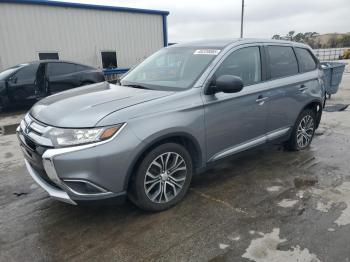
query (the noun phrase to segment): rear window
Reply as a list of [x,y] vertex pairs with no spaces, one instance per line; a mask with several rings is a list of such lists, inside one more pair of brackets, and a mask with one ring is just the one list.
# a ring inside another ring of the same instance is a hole
[[297,60],[293,51],[292,47],[278,46],[268,46],[268,51],[270,62],[270,67],[271,77],[272,79],[277,78],[289,76],[293,75],[298,74],[298,67]]
[[298,60],[299,64],[300,72],[307,72],[316,69],[316,63],[309,51],[303,48],[295,48],[295,50]]

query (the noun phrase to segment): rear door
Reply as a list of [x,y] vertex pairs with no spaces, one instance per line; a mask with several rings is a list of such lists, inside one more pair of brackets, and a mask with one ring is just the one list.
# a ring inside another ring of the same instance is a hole
[[265,142],[266,122],[268,111],[265,101],[266,92],[262,90],[266,89],[262,64],[261,49],[259,45],[253,45],[237,48],[224,58],[223,62],[219,66],[212,77],[212,81],[221,75],[232,75],[240,77],[243,80],[244,86],[243,90],[237,93],[224,93],[222,92],[211,95],[204,95],[205,118],[207,139],[207,158],[209,162],[238,152]]
[[[293,47],[288,45],[267,45],[265,48],[267,56],[269,87],[268,97],[269,115],[267,129],[268,133],[272,134],[282,135],[290,130],[302,108],[306,103],[308,97],[305,93],[307,87],[305,86],[304,79],[299,73],[298,62]],[[276,138],[274,135],[271,139]]]
[[318,87],[320,87],[318,67],[318,61],[314,56],[309,49],[299,47],[295,47],[294,50],[297,57],[298,62],[299,66],[299,74],[301,78],[301,85],[298,90],[299,90],[298,95],[309,99],[313,99],[313,96],[317,98],[322,97],[323,94],[318,93],[323,91]]
[[[268,64],[268,75],[270,88],[271,88],[268,94],[269,98],[269,107],[268,132],[275,132],[280,130],[281,134],[285,131],[291,130],[300,112],[310,99],[309,92],[318,85],[316,66],[315,62],[310,61],[304,61],[302,66],[301,61],[298,62],[297,55],[302,56],[304,52],[289,45],[266,45],[266,49]],[[307,68],[308,72],[301,68]]]
[[58,62],[49,62],[51,63],[47,63],[46,71],[47,81],[48,81],[49,93],[52,94],[64,91],[79,86],[80,81],[79,76],[79,74],[76,74],[76,65],[72,63]]

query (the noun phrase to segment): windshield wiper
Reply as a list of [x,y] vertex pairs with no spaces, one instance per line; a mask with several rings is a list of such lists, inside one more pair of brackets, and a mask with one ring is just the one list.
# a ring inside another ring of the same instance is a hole
[[147,89],[152,89],[141,85],[135,84],[126,84],[121,86],[133,87],[132,88]]

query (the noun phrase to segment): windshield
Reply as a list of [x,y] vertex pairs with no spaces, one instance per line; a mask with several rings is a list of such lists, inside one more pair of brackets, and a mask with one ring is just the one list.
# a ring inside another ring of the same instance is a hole
[[192,47],[172,47],[162,49],[148,58],[126,75],[121,82],[122,85],[129,85],[139,87],[161,90],[173,90],[175,91],[190,88],[220,51],[219,49],[203,49]]
[[6,79],[20,68],[24,66],[25,65],[16,65],[16,66],[9,68],[1,72],[0,73],[0,80],[6,80]]

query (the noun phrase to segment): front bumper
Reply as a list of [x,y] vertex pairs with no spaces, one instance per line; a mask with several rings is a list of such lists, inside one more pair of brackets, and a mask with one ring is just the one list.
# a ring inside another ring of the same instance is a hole
[[50,196],[58,200],[71,204],[76,205],[76,202],[72,200],[66,192],[62,190],[60,190],[46,182],[31,165],[27,159],[25,159],[25,164],[27,169],[29,173],[36,183],[49,193]]
[[126,184],[128,169],[131,163],[133,149],[131,145],[136,145],[141,142],[134,136],[131,136],[124,131],[118,138],[118,144],[115,139],[92,144],[63,148],[54,148],[49,145],[38,144],[34,141],[33,136],[28,135],[28,130],[24,131],[28,124],[24,119],[17,130],[17,134],[25,159],[25,163],[29,173],[36,182],[54,198],[67,203],[75,204],[92,200],[119,199],[117,200],[126,199]]

